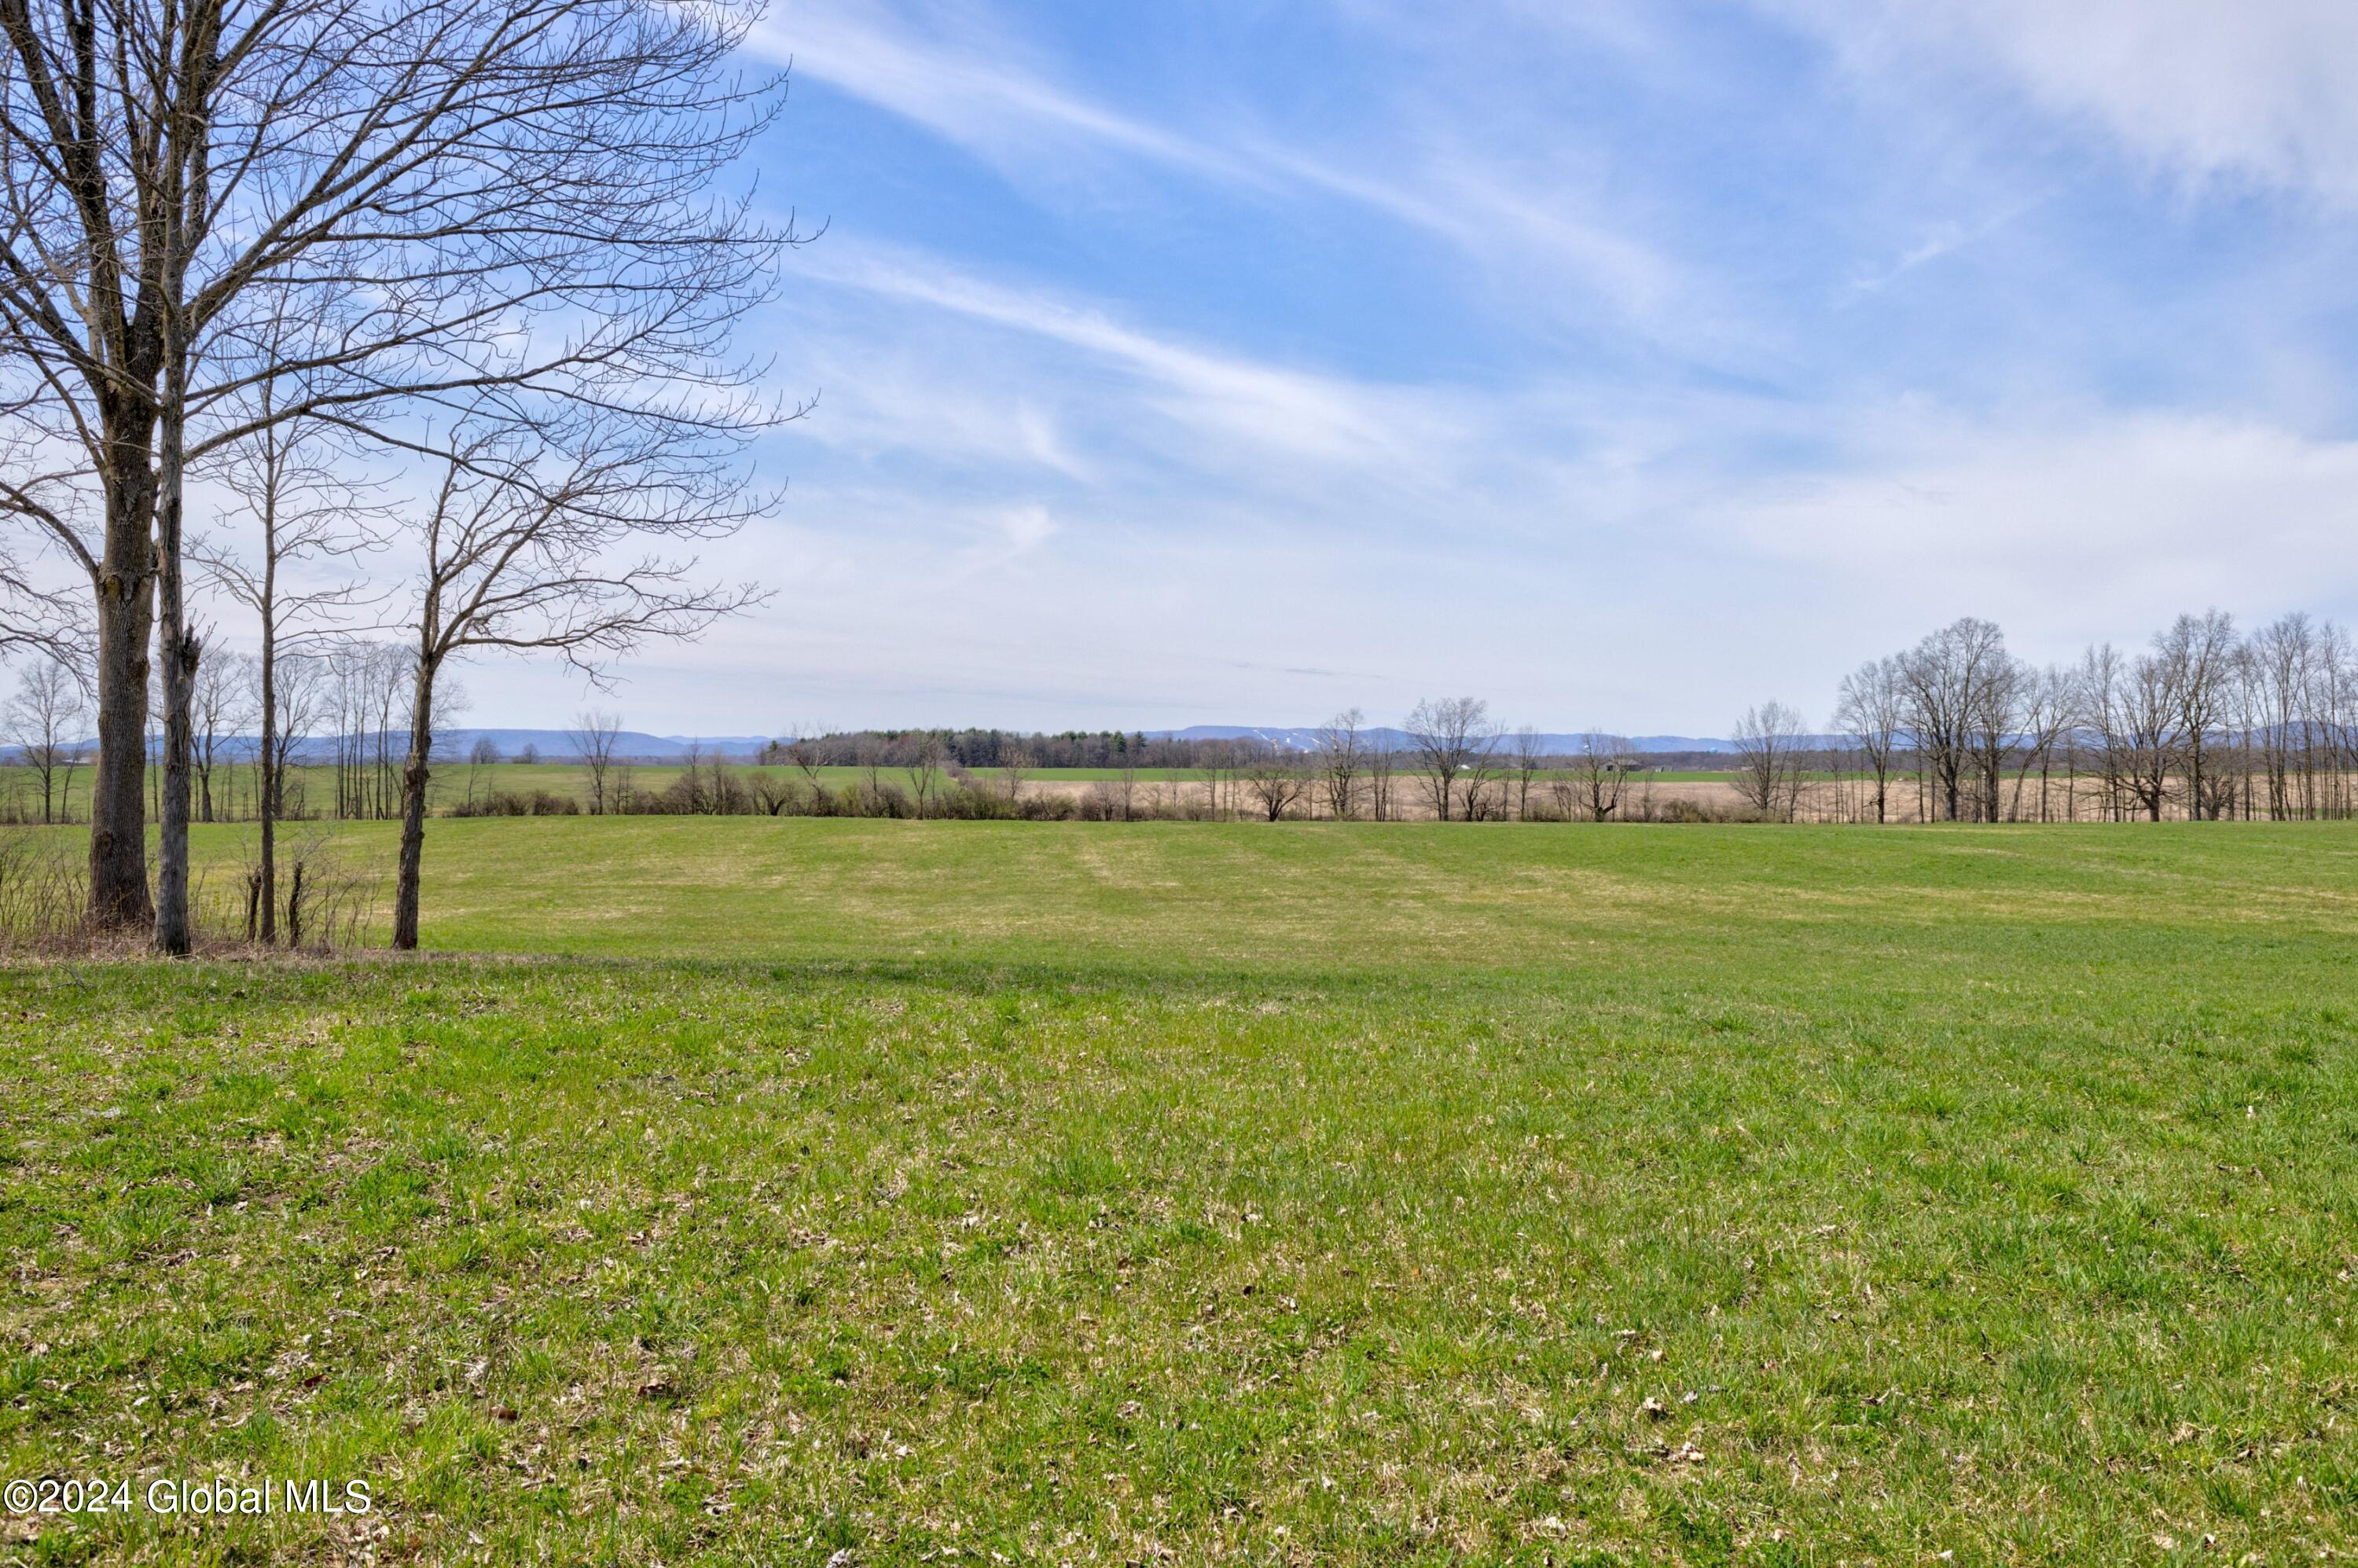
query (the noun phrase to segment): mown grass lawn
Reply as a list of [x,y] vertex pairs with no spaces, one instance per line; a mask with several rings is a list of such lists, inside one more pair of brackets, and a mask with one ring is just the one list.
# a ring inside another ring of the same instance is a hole
[[2358,1551],[2358,832],[2338,827],[2024,829],[1476,829],[526,819],[434,825],[427,934],[451,947],[644,955],[287,965],[16,965],[0,979],[0,1471],[7,1476],[369,1479],[376,1507],[352,1519],[0,1519],[0,1553],[30,1562],[1082,1562],[2291,1563]]

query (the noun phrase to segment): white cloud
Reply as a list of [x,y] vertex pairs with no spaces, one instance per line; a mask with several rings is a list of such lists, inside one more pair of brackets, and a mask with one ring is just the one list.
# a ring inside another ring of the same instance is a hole
[[829,332],[800,331],[795,382],[821,391],[818,406],[794,427],[798,436],[864,461],[893,458],[971,466],[1030,465],[1044,474],[1082,482],[1096,478],[1096,469],[1079,451],[1061,413],[1047,402],[1055,388],[1010,388],[946,374],[939,345],[916,344],[864,322],[836,324]]
[[[839,285],[890,297],[1061,344],[1123,367],[1148,386],[1151,404],[1193,442],[1237,444],[1330,465],[1422,463],[1401,451],[1401,429],[1420,394],[1297,370],[1182,342],[1132,327],[1103,310],[1043,289],[1014,288],[982,279],[905,249],[843,244],[815,264],[812,272]],[[1421,421],[1429,427],[1436,422],[1429,397]]]
[[2016,628],[2054,657],[2095,636],[2141,639],[2164,614],[2217,605],[2253,614],[2347,601],[2358,589],[2358,568],[2342,543],[2358,532],[2358,442],[2320,440],[2252,421],[2186,415],[2055,414],[2044,421],[1990,425],[1912,410],[1861,420],[1866,433],[1855,455],[1821,479],[1790,481],[1725,508],[1719,519],[1730,545],[1766,562],[1787,561],[1807,580],[1823,584],[1823,603],[1848,606],[1847,623],[1927,625],[1958,613],[1982,613]]
[[1919,70],[1930,62],[1975,60],[1997,66],[2042,110],[2093,124],[2156,168],[2200,181],[2231,179],[2310,191],[2340,202],[2358,199],[2358,93],[2351,91],[2353,61],[2358,59],[2358,5],[2344,0],[1763,0],[1772,10],[1801,20],[1836,40],[1855,67],[1870,74]]

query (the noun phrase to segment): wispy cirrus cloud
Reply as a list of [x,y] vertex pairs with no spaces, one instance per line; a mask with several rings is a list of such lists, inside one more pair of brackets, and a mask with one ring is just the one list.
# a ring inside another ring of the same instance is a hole
[[1244,161],[1061,88],[1021,62],[1023,51],[1014,36],[990,23],[985,12],[956,7],[933,6],[911,16],[882,5],[821,2],[769,16],[753,34],[752,47],[773,59],[793,61],[795,70],[916,123],[1019,178],[1053,178],[1055,159],[1079,146],[1146,159],[1219,179],[1275,184]]
[[1446,137],[1381,148],[1372,160],[1357,161],[1232,117],[1207,128],[1172,125],[1111,106],[1055,81],[1022,41],[983,9],[952,4],[909,12],[881,5],[821,0],[764,25],[756,45],[773,59],[792,59],[797,71],[927,128],[1021,184],[1053,188],[1081,166],[1132,159],[1281,204],[1315,195],[1347,202],[1449,246],[1487,266],[1520,255],[1605,303],[1643,331],[1675,337],[1697,281],[1660,249],[1598,211],[1589,193],[1557,181],[1529,183],[1505,164],[1488,164]]
[[1126,368],[1147,386],[1147,396],[1192,439],[1226,441],[1335,464],[1366,464],[1396,451],[1405,394],[1195,346],[1128,325],[1098,308],[1077,303],[1054,290],[1009,288],[905,250],[846,246],[824,264],[823,273],[835,283],[1060,343]]

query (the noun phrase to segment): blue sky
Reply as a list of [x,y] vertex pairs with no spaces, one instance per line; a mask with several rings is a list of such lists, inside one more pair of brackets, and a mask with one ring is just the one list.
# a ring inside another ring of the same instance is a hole
[[[1376,0],[1195,0],[1184,5],[785,0],[756,40],[763,60],[794,63],[790,108],[760,155],[763,198],[828,225],[754,328],[783,390],[820,401],[760,453],[786,505],[719,558],[782,590],[763,614],[630,665],[619,704],[639,728],[740,733],[818,723],[1167,727],[1200,721],[1309,723],[1349,704],[1387,723],[1425,695],[1484,695],[1508,724],[1716,734],[1747,703],[1776,697],[1822,717],[1841,671],[1963,612],[1997,619],[2028,657],[2066,659],[2092,639],[2137,641],[2181,609],[2349,615],[2357,600],[2358,93],[2358,7],[2320,0],[1590,0],[1451,5]],[[557,672],[488,665],[471,674],[475,722],[519,722],[575,699]]]

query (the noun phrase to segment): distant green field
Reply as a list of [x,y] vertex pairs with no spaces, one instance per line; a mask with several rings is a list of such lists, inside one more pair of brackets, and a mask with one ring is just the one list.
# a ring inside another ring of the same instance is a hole
[[[434,823],[420,961],[15,965],[0,985],[0,1470],[11,1476],[365,1477],[377,1503],[366,1519],[0,1516],[0,1555],[32,1562],[1083,1563],[2292,1563],[2358,1552],[2358,830],[2336,825],[1929,828],[1386,827],[535,818]],[[388,860],[388,830],[361,824],[336,836],[355,866]]]

